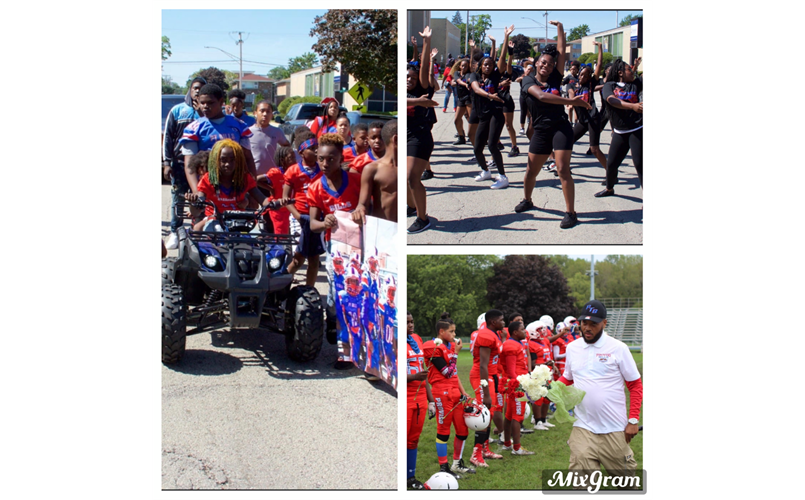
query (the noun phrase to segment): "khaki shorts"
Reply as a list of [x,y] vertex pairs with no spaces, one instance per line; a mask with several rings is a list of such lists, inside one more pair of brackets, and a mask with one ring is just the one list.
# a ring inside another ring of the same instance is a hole
[[570,450],[569,470],[599,470],[602,464],[609,474],[622,475],[633,475],[637,465],[632,451],[625,439],[625,435],[623,431],[604,434],[595,434],[585,429],[578,427],[573,427],[568,443]]

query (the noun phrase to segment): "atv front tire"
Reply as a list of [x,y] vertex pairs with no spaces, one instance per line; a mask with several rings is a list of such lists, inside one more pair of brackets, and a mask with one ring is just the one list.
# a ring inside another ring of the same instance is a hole
[[174,364],[179,362],[185,351],[186,343],[186,306],[181,287],[171,284],[163,284],[162,289],[162,364]]
[[324,310],[320,296],[314,288],[305,286],[298,286],[290,290],[287,302],[290,317],[286,318],[286,323],[289,327],[286,333],[286,348],[288,356],[294,361],[303,362],[314,360],[321,350],[324,333]]

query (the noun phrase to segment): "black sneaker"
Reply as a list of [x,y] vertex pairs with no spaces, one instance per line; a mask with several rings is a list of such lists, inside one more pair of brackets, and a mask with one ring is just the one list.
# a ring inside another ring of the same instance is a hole
[[409,227],[407,231],[410,234],[414,234],[422,231],[430,227],[431,223],[429,218],[423,220],[417,217],[413,223]]
[[520,152],[518,146],[517,148],[516,146],[512,148],[507,155],[509,157],[514,157],[518,156]]
[[466,141],[465,136],[458,136],[458,139],[453,143],[451,144],[456,145],[462,145],[466,144]]
[[533,202],[528,200],[524,199],[515,207],[515,213],[520,213],[531,209],[534,208]]
[[560,224],[560,228],[565,229],[573,227],[578,224],[578,220],[576,214],[572,214],[567,212]]
[[442,464],[441,464],[439,472],[444,472],[450,474],[456,478],[461,480],[462,476],[452,470],[451,470],[450,466],[446,463]]
[[412,477],[408,479],[407,484],[407,489],[412,490],[424,490],[425,488],[424,484],[417,480],[415,477]]
[[614,189],[605,189],[601,191],[594,194],[594,197],[607,197],[615,195]]
[[454,473],[463,474],[475,474],[476,470],[471,467],[467,467],[464,463],[463,458],[459,459],[458,463],[454,463],[451,468]]
[[411,207],[407,207],[407,217],[409,217],[416,216],[417,214],[416,208]]
[[466,160],[469,163],[477,163],[477,159],[474,155],[470,157]]
[[432,179],[434,176],[433,172],[430,170],[426,170],[422,172],[421,179],[422,181]]

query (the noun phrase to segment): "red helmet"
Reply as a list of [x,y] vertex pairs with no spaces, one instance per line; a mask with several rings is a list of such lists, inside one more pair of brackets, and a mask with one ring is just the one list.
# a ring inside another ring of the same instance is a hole
[[358,296],[362,290],[361,280],[361,276],[354,268],[350,268],[345,278],[345,284],[347,292],[352,296]]
[[386,287],[388,303],[394,306],[396,295],[396,282],[395,277],[391,276],[386,279]]
[[343,275],[345,270],[343,257],[340,252],[336,250],[332,260],[334,272],[339,275]]
[[377,273],[378,269],[379,263],[377,256],[377,251],[376,249],[369,254],[367,261],[369,266],[369,270],[373,273]]

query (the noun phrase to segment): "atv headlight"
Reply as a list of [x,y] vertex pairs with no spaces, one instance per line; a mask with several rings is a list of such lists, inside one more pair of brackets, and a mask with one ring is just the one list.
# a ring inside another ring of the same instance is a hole
[[282,262],[279,258],[275,257],[269,260],[269,270],[273,272],[277,270],[281,267],[282,263]]
[[207,267],[211,269],[215,267],[217,265],[218,261],[216,257],[211,255],[206,255],[204,258],[204,262]]

